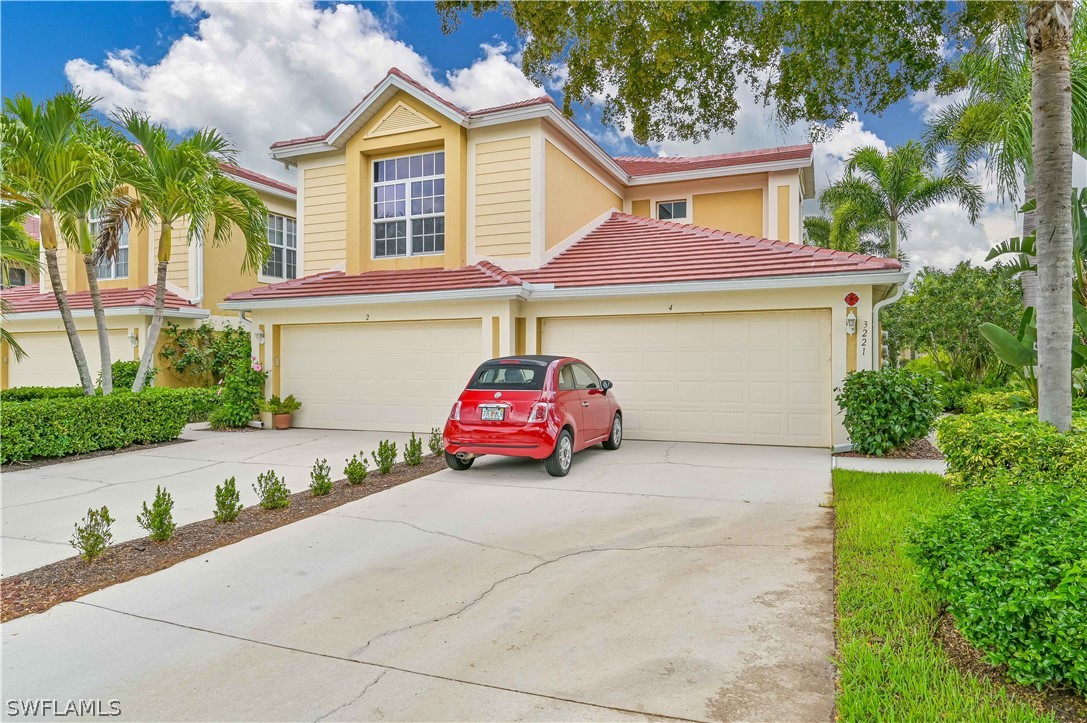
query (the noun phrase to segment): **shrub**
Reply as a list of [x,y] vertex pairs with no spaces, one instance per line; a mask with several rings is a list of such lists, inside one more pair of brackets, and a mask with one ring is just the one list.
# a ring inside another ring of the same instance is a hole
[[258,361],[254,360],[243,360],[237,361],[220,386],[221,394],[221,405],[211,413],[208,420],[214,429],[246,427],[261,410],[264,385],[268,374],[263,371]]
[[1080,478],[1070,477],[1060,482],[978,487],[959,493],[950,511],[913,530],[911,555],[922,567],[922,582],[942,597],[966,639],[984,651],[992,664],[1006,665],[1016,681],[1031,684],[1063,683],[1087,693],[1087,604],[1087,496],[1087,489]]
[[80,398],[84,396],[82,388],[74,386],[68,387],[23,386],[0,390],[0,402],[21,402],[42,399],[75,398]]
[[189,423],[207,421],[210,416],[221,404],[221,399],[216,388],[177,388],[170,390],[172,394],[185,398],[189,401]]
[[422,463],[422,440],[412,432],[409,440],[406,444],[403,456],[406,464],[410,466],[416,466]]
[[240,502],[240,494],[237,489],[235,477],[231,477],[225,480],[222,485],[217,485],[215,493],[215,502],[214,519],[219,522],[228,522],[236,520],[244,506]]
[[954,413],[962,412],[964,400],[979,391],[979,386],[967,379],[947,379],[942,377],[935,383],[936,395],[944,411]]
[[384,440],[379,443],[378,450],[372,453],[372,457],[376,467],[381,474],[387,474],[395,463],[398,454],[396,443],[389,440]]
[[441,429],[437,428],[432,428],[428,441],[428,447],[432,455],[441,455],[444,450],[444,448]]
[[172,538],[176,527],[172,514],[174,504],[171,495],[159,485],[156,490],[156,494],[150,509],[144,501],[142,511],[137,517],[137,521],[142,528],[148,531],[150,539],[154,541],[167,541]]
[[100,510],[90,508],[80,524],[75,523],[75,531],[70,543],[85,561],[90,562],[99,557],[109,545],[112,540],[111,524],[115,521],[110,515],[107,507],[103,506]]
[[198,327],[181,329],[174,323],[168,322],[163,326],[162,335],[166,342],[159,356],[177,376],[189,383],[210,386],[215,385],[222,381],[237,362],[249,359],[251,352],[251,341],[249,331],[240,327],[228,326],[219,330],[206,321]]
[[882,369],[877,371],[862,371],[849,374],[835,398],[845,413],[843,423],[851,438],[854,450],[865,454],[882,455],[891,450],[913,442],[927,434],[941,408],[936,398],[932,379],[904,370]]
[[[127,390],[131,390],[137,374],[140,362],[136,361],[114,361],[111,365],[113,387],[115,391]],[[146,384],[150,386],[157,374],[158,370],[154,367],[150,367],[146,377]],[[99,372],[97,383],[101,387],[101,372]]]
[[331,478],[331,471],[326,459],[317,459],[310,472],[311,480],[309,488],[315,497],[328,495],[333,490],[333,482]]
[[190,416],[192,398],[172,389],[147,389],[137,394],[122,392],[104,396],[69,398],[45,398],[29,401],[4,404],[0,422],[0,458],[4,462],[87,453],[105,449],[116,449],[139,443],[163,442],[177,438]]
[[363,483],[367,476],[368,472],[365,460],[365,455],[361,460],[357,454],[347,461],[344,469],[344,473],[349,483],[355,485]]
[[1015,409],[1026,409],[1033,405],[1028,393],[1011,391],[980,390],[964,396],[961,404],[962,412],[966,414],[974,414],[992,411],[1003,411]]
[[284,478],[278,477],[272,469],[259,475],[257,481],[252,487],[260,499],[259,504],[262,508],[269,510],[290,507],[290,490],[285,484]]
[[1073,433],[1062,433],[1050,425],[1038,421],[1036,413],[1028,411],[1005,411],[944,418],[938,426],[938,444],[946,459],[949,482],[955,485],[972,486],[993,482],[1001,472],[1008,472],[999,479],[1014,480],[1023,477],[1076,474],[1087,480],[1087,415],[1077,413],[1073,417]]
[[301,408],[301,404],[292,394],[281,400],[278,395],[274,395],[269,399],[261,404],[261,409],[274,415],[291,414]]

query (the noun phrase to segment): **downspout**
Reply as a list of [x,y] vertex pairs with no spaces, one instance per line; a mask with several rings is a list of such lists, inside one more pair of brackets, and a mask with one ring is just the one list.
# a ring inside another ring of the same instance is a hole
[[190,300],[191,303],[199,307],[202,302],[204,291],[204,254],[203,233],[202,231],[197,235],[196,242],[197,252],[195,256],[196,265],[196,280],[195,278],[196,294]]
[[879,313],[882,308],[891,304],[901,299],[905,291],[905,283],[895,285],[895,290],[893,294],[874,304],[872,309],[873,321],[881,332],[879,342],[880,358],[880,366],[882,366],[882,352],[883,348],[882,329],[879,325]]

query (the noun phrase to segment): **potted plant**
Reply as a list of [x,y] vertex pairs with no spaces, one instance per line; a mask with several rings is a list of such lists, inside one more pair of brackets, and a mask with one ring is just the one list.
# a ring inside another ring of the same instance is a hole
[[263,410],[271,413],[274,428],[278,430],[285,430],[290,428],[292,415],[296,411],[301,408],[301,404],[293,395],[289,395],[285,398],[281,399],[278,395],[274,395],[263,403]]

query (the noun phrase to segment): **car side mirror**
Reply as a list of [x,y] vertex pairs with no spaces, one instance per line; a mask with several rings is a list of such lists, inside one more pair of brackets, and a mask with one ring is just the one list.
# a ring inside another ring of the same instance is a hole
[[601,388],[605,393],[612,388],[613,388],[614,384],[609,380],[604,379],[601,383]]

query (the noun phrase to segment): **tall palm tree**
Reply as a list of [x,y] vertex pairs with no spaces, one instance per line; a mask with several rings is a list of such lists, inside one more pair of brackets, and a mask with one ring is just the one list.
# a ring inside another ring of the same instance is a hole
[[4,110],[0,127],[0,157],[2,168],[0,179],[0,197],[3,201],[25,203],[37,210],[40,217],[41,243],[51,284],[85,394],[94,395],[95,387],[67,299],[57,260],[58,239],[56,217],[64,213],[67,205],[76,197],[97,186],[103,161],[98,151],[80,138],[80,130],[95,101],[72,92],[64,92],[36,106],[25,94],[4,99]]
[[[9,272],[16,268],[35,272],[39,267],[39,247],[26,231],[24,223],[33,210],[27,203],[1,203],[0,208],[0,284],[6,287],[9,282]],[[8,328],[0,327],[0,340],[10,348],[18,361],[26,360],[27,355]],[[9,302],[0,298],[0,317],[9,311]]]
[[158,239],[155,308],[133,389],[138,392],[143,388],[163,322],[167,272],[172,253],[172,224],[186,218],[189,224],[187,244],[210,228],[212,243],[221,244],[230,240],[234,226],[243,232],[245,247],[244,270],[255,271],[265,262],[270,250],[266,235],[267,209],[254,190],[222,172],[221,165],[234,163],[234,149],[217,130],[204,129],[178,141],[172,140],[163,126],[151,123],[145,115],[125,110],[117,121],[140,146],[140,152],[129,155],[122,172],[124,180],[137,191],[135,200],[118,197],[104,214],[102,239],[108,253],[109,240],[117,238],[123,225],[138,218],[158,229]]
[[971,223],[975,222],[985,202],[980,186],[958,173],[939,175],[933,166],[930,156],[921,144],[910,141],[884,154],[871,146],[856,149],[847,160],[844,177],[827,188],[820,199],[824,207],[833,210],[831,236],[847,234],[850,229],[885,229],[888,239],[888,257],[899,257],[899,237],[905,235],[904,217],[921,212],[942,201],[955,200],[967,211]]

